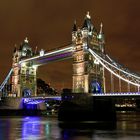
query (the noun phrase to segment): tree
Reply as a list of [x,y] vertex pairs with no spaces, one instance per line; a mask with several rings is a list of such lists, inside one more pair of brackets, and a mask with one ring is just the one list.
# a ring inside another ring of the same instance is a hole
[[56,95],[57,93],[55,89],[51,87],[50,86],[50,85],[46,83],[46,82],[39,78],[37,80],[37,94],[45,94],[43,93],[50,95]]

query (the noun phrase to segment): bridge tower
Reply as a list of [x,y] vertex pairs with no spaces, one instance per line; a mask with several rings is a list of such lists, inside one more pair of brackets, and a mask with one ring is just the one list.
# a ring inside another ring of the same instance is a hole
[[89,47],[95,51],[100,54],[104,53],[104,46],[105,44],[103,31],[102,29],[103,25],[101,24],[100,30],[98,33],[91,21],[91,18],[88,11],[87,14],[85,18],[84,23],[82,28],[77,28],[76,21],[75,22],[73,27],[72,36],[72,42],[74,47],[73,60],[73,92],[76,93],[98,93],[105,92],[105,84],[104,69],[95,58],[92,57],[87,50],[88,46]]
[[33,56],[33,52],[30,46],[29,47],[27,37],[21,45],[19,49],[17,48],[15,48],[13,55],[13,61],[12,66],[13,70],[12,79],[12,92],[13,96],[20,97],[36,96],[36,75],[37,67],[34,66],[32,61],[27,62],[19,63],[20,61]]

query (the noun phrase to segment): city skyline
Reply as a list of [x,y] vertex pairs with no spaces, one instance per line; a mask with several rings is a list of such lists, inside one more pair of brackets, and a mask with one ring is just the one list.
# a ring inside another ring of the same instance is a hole
[[[71,42],[71,33],[74,20],[76,19],[78,26],[82,26],[87,11],[90,11],[91,19],[98,32],[100,28],[100,23],[102,22],[104,26],[103,29],[105,34],[106,44],[106,52],[116,60],[120,63],[127,67],[131,70],[135,72],[139,72],[140,70],[139,62],[140,58],[139,52],[140,50],[139,44],[140,44],[139,36],[140,32],[140,27],[139,25],[140,21],[138,13],[139,13],[139,7],[140,3],[126,0],[119,5],[119,1],[109,1],[103,2],[99,1],[97,2],[89,0],[78,5],[82,1],[75,1],[67,2],[63,1],[59,2],[49,1],[50,2],[42,1],[44,2],[25,1],[19,2],[15,0],[15,1],[10,4],[6,1],[0,2],[2,7],[0,9],[1,24],[0,29],[1,30],[0,35],[1,49],[0,60],[1,74],[0,81],[2,82],[10,69],[12,64],[12,53],[16,44],[18,47],[25,38],[27,36],[29,40],[29,43],[33,50],[38,46],[39,51],[42,49],[47,50],[55,48],[62,46]],[[72,60],[68,60],[61,62],[56,62],[52,64],[49,64],[39,68],[38,76],[47,82],[55,86],[59,85],[70,87],[72,79]],[[106,4],[105,8],[102,6]],[[65,9],[68,12],[64,12]],[[79,6],[79,8],[76,7]]]

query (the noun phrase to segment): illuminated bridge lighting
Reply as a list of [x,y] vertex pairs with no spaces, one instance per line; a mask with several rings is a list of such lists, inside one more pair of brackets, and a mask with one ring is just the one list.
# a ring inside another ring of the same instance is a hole
[[[130,73],[121,69],[120,66],[120,64],[118,64],[113,60],[106,54],[107,58],[111,61],[113,65],[112,65],[108,62],[106,61],[106,63],[107,63],[116,69],[124,73],[134,77],[138,79],[140,79],[140,77],[133,73]],[[101,60],[105,61],[105,60],[104,60],[100,57]]]
[[28,104],[39,104],[44,102],[48,100],[56,100],[60,101],[61,100],[61,96],[52,96],[50,97],[37,97],[25,98],[23,99],[23,103]]
[[45,102],[45,100],[39,100],[41,99],[38,100],[30,99],[27,101],[28,100],[24,100],[24,103],[27,104],[39,104]]
[[[49,97],[36,97],[28,98],[24,98],[24,101],[22,101],[26,104],[39,104],[44,102],[48,100],[57,100],[61,101],[61,99],[62,101],[61,96],[53,96],[55,97],[51,96]],[[91,94],[90,92],[90,96],[101,97],[107,97],[118,96],[122,97],[120,96],[127,96],[125,97],[130,96],[139,96],[140,98],[140,92],[129,92],[123,93],[124,92],[120,93],[98,93],[92,94],[94,93]]]
[[72,56],[71,52],[66,52],[68,53],[65,53],[53,56],[46,58],[43,59],[43,57],[41,60],[37,60],[38,63],[42,63],[46,61],[49,61],[47,62],[52,61],[64,58]]
[[21,64],[21,63],[33,60],[44,57],[45,56],[47,56],[52,55],[60,53],[67,51],[68,53],[68,51],[72,52],[73,51],[73,47],[72,46],[62,49],[54,51],[47,53],[42,56],[38,55],[40,56],[37,56],[23,60],[18,63]]
[[[47,100],[48,99],[61,100],[61,96],[50,96],[46,97],[33,97],[30,99],[46,99]],[[29,99],[31,98],[27,98],[25,99]]]
[[[99,61],[99,63],[111,73],[122,80],[126,82],[135,86],[140,87],[140,84],[137,82],[130,81],[127,77],[128,76],[129,78],[131,74],[132,75],[133,74],[128,73],[125,71],[121,69],[116,67],[105,60],[98,55],[92,50],[90,48],[88,49],[89,51],[93,56],[94,57]],[[117,73],[116,73],[111,69],[114,68],[120,71],[122,71],[122,72],[127,74],[127,76],[125,77],[122,76]],[[110,66],[112,67],[110,69],[109,65]],[[108,64],[109,66],[105,65]],[[138,79],[140,78],[139,76]]]
[[140,96],[140,92],[128,92],[124,93],[101,93],[91,94],[91,96]]

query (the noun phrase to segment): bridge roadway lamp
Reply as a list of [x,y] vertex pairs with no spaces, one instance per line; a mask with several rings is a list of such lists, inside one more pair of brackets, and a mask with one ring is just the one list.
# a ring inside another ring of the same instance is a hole
[[24,62],[20,64],[23,66],[21,67],[25,67],[26,65],[26,63]]
[[33,65],[32,68],[37,69],[37,65]]
[[43,49],[41,49],[40,52],[40,56],[44,56],[45,53]]
[[94,65],[95,64],[99,65],[99,62],[96,58],[94,61]]

